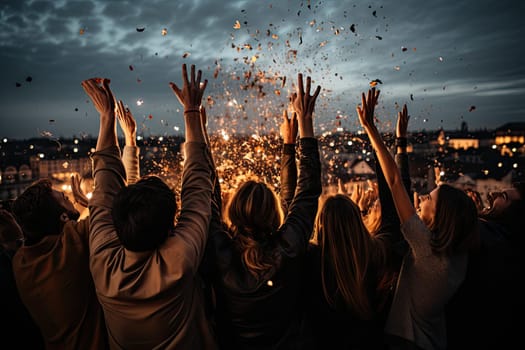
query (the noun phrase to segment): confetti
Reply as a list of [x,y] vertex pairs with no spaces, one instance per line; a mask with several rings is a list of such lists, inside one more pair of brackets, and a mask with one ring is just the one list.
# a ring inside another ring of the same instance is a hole
[[168,28],[163,28],[161,32],[162,36],[166,36],[168,32],[167,29]]
[[79,109],[77,108],[73,109],[77,112]]
[[144,32],[145,28],[146,27],[137,27],[136,30],[138,32]]
[[182,58],[186,58],[192,54],[188,52],[184,52],[184,55],[183,53]]
[[20,87],[23,85],[20,83],[16,82],[15,85],[16,87]]
[[53,119],[49,119],[49,123],[53,123],[56,121]]
[[83,28],[82,27],[79,31],[79,34],[82,35],[85,33],[85,29]]
[[408,49],[405,47],[401,47],[402,52],[406,52]]
[[476,106],[472,105],[471,107],[470,105],[469,112],[470,112],[474,111],[476,108]]
[[376,38],[379,40],[380,40],[384,39],[380,36],[377,36],[376,34]]
[[142,99],[138,99],[136,102],[137,106],[139,106],[143,105],[144,101]]
[[355,24],[353,24],[350,26],[350,30],[354,33],[356,32]]
[[378,83],[381,84],[382,84],[382,81],[380,79],[376,79],[372,81],[368,84],[372,87],[375,87]]
[[27,76],[25,80],[26,82],[30,82],[34,79],[30,76],[29,76],[28,77]]
[[241,25],[239,21],[237,19],[233,27],[235,29],[240,29],[241,27]]
[[153,119],[153,116],[151,114],[149,114],[148,119],[151,119],[149,120]]
[[377,14],[375,10],[374,10],[372,14],[374,17],[377,17]]
[[444,58],[443,60],[443,57],[440,56],[439,59],[440,62],[443,62]]
[[134,67],[131,65],[129,65],[129,70],[132,71],[134,70]]
[[414,100],[413,94],[410,94],[410,98],[413,102]]

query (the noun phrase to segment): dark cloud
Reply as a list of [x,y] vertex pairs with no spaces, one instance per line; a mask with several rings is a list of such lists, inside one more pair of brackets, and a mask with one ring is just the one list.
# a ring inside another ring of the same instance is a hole
[[[525,89],[525,67],[522,63],[525,48],[521,43],[523,2],[509,0],[468,2],[430,0],[423,3],[417,1],[377,2],[373,4],[344,1],[336,2],[312,2],[309,9],[306,2],[218,1],[161,0],[147,1],[8,1],[0,3],[0,62],[5,71],[0,87],[0,101],[7,115],[16,115],[16,123],[6,123],[3,117],[0,129],[9,137],[35,136],[37,127],[41,129],[50,118],[56,120],[54,127],[65,135],[82,131],[94,134],[97,126],[93,106],[85,103],[86,97],[80,86],[81,80],[95,76],[111,77],[113,90],[130,106],[138,117],[154,115],[150,130],[154,133],[169,132],[156,120],[169,119],[174,124],[182,124],[177,102],[168,86],[169,81],[179,82],[181,63],[196,63],[210,81],[207,93],[217,102],[210,113],[222,113],[233,98],[242,104],[245,99],[250,100],[245,106],[248,122],[261,114],[277,112],[292,87],[298,72],[308,74],[324,88],[319,104],[317,121],[320,128],[339,112],[353,119],[360,92],[368,88],[370,80],[381,79],[382,113],[393,118],[397,106],[407,103],[413,119],[412,128],[458,127],[466,119],[470,127],[497,126],[506,118],[519,118],[525,109],[522,99]],[[249,71],[254,75],[261,71],[266,76],[286,76],[289,83],[276,94],[271,84],[263,88],[264,98],[250,90],[241,91],[243,75]],[[25,82],[27,75],[35,78],[30,84]],[[475,112],[467,113],[471,105],[477,106]],[[135,105],[138,99],[145,101],[141,107]],[[144,32],[137,32],[136,27],[145,27]],[[168,29],[165,37],[160,33],[163,28]],[[233,29],[237,20],[241,28]]]

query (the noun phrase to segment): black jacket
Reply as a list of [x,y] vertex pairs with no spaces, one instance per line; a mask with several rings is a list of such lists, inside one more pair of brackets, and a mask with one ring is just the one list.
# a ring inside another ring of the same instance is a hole
[[299,335],[302,278],[304,270],[305,256],[318,206],[318,199],[322,190],[321,183],[319,154],[317,140],[313,138],[301,138],[299,144],[299,169],[297,187],[295,191],[289,189],[295,186],[296,171],[295,146],[284,145],[281,163],[281,198],[286,214],[284,223],[268,242],[274,252],[275,265],[262,276],[255,278],[246,268],[232,238],[220,220],[221,207],[220,190],[215,189],[211,227],[203,270],[203,277],[212,284],[214,302],[212,314],[219,344],[222,349],[292,349],[298,347]]

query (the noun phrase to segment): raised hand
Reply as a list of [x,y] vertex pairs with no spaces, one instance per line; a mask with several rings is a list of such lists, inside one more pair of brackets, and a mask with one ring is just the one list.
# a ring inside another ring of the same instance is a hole
[[408,115],[407,108],[406,104],[404,104],[402,111],[398,112],[397,122],[396,123],[396,137],[399,138],[406,138],[407,134],[408,124],[410,116]]
[[88,199],[84,193],[81,188],[81,182],[80,178],[78,174],[76,174],[71,176],[71,188],[72,192],[75,202],[82,206],[82,207],[87,208],[88,206]]
[[125,138],[125,144],[129,146],[136,146],[136,137],[137,125],[135,120],[129,108],[125,107],[122,100],[118,100],[115,105],[115,112],[121,128],[124,134]]
[[376,91],[374,87],[368,91],[367,97],[363,92],[362,95],[362,99],[361,106],[357,106],[356,110],[358,114],[361,125],[366,129],[375,128],[374,119],[374,114],[375,106],[377,103],[380,92],[379,90]]
[[181,90],[175,83],[171,82],[169,84],[181,104],[184,108],[184,113],[191,112],[199,112],[200,107],[203,94],[207,84],[207,80],[201,83],[201,77],[202,73],[199,69],[195,78],[195,65],[191,65],[191,70],[190,79],[188,79],[186,64],[182,64],[182,72],[183,86]]
[[106,78],[92,78],[90,79],[84,80],[81,84],[83,88],[86,93],[91,99],[95,107],[101,116],[111,116],[114,111],[115,106],[115,102],[113,94],[110,88],[109,89],[110,80]]
[[295,144],[297,136],[298,130],[297,113],[296,115],[295,111],[290,119],[286,110],[283,110],[283,120],[280,126],[280,133],[283,140],[284,144]]
[[297,113],[298,123],[300,137],[314,137],[313,126],[313,115],[315,107],[315,103],[321,89],[322,88],[318,85],[313,95],[310,95],[311,85],[311,77],[308,75],[306,82],[306,91],[304,90],[303,81],[303,75],[299,72],[298,77],[297,92],[292,95],[292,103],[295,113]]

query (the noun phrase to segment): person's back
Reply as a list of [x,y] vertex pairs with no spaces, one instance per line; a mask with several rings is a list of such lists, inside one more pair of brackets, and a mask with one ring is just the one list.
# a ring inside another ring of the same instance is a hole
[[[215,343],[205,316],[201,286],[197,270],[204,250],[210,214],[211,182],[199,112],[200,101],[207,82],[200,84],[200,70],[195,80],[195,69],[192,65],[191,85],[187,77],[186,65],[183,65],[184,88],[182,92],[174,83],[171,87],[183,105],[186,127],[185,159],[181,193],[181,210],[176,226],[174,222],[177,207],[174,193],[160,178],[152,176],[140,179],[137,183],[126,186],[126,174],[124,170],[116,137],[113,95],[109,87],[109,80],[96,78],[88,79],[81,84],[91,98],[100,114],[100,133],[93,159],[95,189],[89,203],[90,217],[90,267],[105,316],[111,349],[214,349]],[[123,109],[123,105],[119,103],[119,109]]]
[[107,348],[106,330],[102,310],[98,301],[89,269],[89,258],[88,237],[89,229],[87,220],[75,221],[78,213],[62,193],[53,190],[49,181],[39,181],[19,196],[13,205],[13,210],[23,229],[26,236],[25,244],[18,249],[13,259],[13,268],[18,289],[22,300],[41,330],[48,349],[55,349],[73,348],[78,349]]
[[[300,347],[301,340],[299,335],[301,311],[302,281],[305,264],[305,256],[321,191],[320,164],[317,142],[313,135],[312,113],[320,88],[310,97],[310,77],[307,78],[307,92],[302,91],[302,75],[299,75],[300,98],[293,98],[297,116],[288,121],[286,112],[284,124],[290,137],[284,141],[281,169],[281,194],[286,214],[283,224],[279,200],[266,184],[255,181],[246,181],[231,198],[227,211],[228,230],[221,223],[221,205],[214,205],[210,236],[206,259],[206,274],[211,281],[216,298],[214,314],[217,338],[222,349],[294,349]],[[295,157],[297,126],[290,126],[298,121],[300,138],[299,145],[299,175],[297,180],[297,167]],[[220,191],[215,190],[214,204],[220,201]],[[297,106],[306,100],[306,105]]]
[[23,241],[23,235],[19,226],[11,213],[4,209],[0,209],[0,294],[2,297],[0,300],[0,308],[2,316],[1,341],[5,345],[16,344],[21,348],[26,349],[44,349],[45,345],[40,330],[34,321],[20,298],[14,276],[12,265],[12,258],[18,248]]

